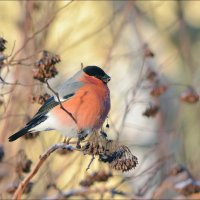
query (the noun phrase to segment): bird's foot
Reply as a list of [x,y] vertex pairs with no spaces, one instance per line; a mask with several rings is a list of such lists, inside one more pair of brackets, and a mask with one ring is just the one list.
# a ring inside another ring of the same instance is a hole
[[71,139],[72,138],[69,138],[65,137],[63,143],[67,143],[65,144],[69,145],[69,143]]

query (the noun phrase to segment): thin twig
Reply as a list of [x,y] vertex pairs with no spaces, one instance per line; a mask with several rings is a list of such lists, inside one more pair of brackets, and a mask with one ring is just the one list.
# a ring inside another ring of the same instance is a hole
[[45,153],[41,155],[39,160],[36,165],[33,169],[27,176],[18,186],[18,187],[13,196],[12,199],[16,200],[21,199],[21,197],[26,187],[30,181],[35,175],[41,167],[45,161],[50,155],[52,153],[56,150],[62,148],[69,150],[77,150],[76,148],[70,145],[66,145],[66,143],[59,143],[50,147]]
[[87,172],[89,170],[91,165],[95,158],[94,154],[93,156],[92,154],[91,159],[89,163],[87,168],[86,169]]
[[62,7],[57,10],[49,21],[42,27],[34,33],[33,32],[32,36],[28,37],[22,46],[22,47],[19,48],[12,57],[9,62],[10,64],[14,59],[21,51],[22,50],[23,50],[26,45],[37,35],[43,31],[47,28],[49,27],[49,26],[53,21],[58,13],[62,10],[70,5],[73,1],[73,0],[66,5]]

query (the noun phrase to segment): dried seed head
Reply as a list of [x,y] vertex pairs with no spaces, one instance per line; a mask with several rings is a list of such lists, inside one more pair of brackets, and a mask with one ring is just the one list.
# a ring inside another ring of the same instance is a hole
[[99,155],[99,160],[103,162],[108,162],[111,168],[122,171],[128,171],[132,169],[133,168],[135,168],[138,163],[137,157],[134,156],[129,149],[129,148],[123,145],[119,146],[116,142],[111,140],[106,146],[106,151],[103,153]]
[[147,108],[143,113],[144,116],[149,117],[155,117],[155,116],[158,112],[160,109],[161,108],[157,105],[149,105],[151,106]]
[[83,153],[86,155],[86,154],[89,155],[97,155],[102,154],[105,150],[104,146],[103,145],[91,142],[87,142],[86,145],[85,144],[82,148]]
[[92,173],[94,174],[88,175],[86,176],[84,180],[82,180],[79,184],[84,187],[89,187],[95,183],[96,182],[106,182],[111,176],[112,178],[112,174],[111,172],[107,172],[102,170],[102,171]]
[[188,89],[181,94],[180,99],[182,102],[190,103],[191,104],[195,103],[199,101],[199,96],[195,90],[191,87],[188,88]]
[[98,133],[93,133],[88,140],[88,141],[82,148],[83,153],[88,155],[99,155],[105,152],[106,145],[107,141],[105,138],[106,137],[99,136]]
[[23,150],[20,150],[17,155],[16,171],[20,176],[22,173],[26,173],[30,172],[31,167],[32,163],[32,161],[31,160],[27,158],[27,156]]
[[37,103],[43,105],[50,96],[48,93],[46,93],[42,95],[38,95],[32,96],[31,101],[33,103]]
[[152,82],[155,82],[158,75],[156,72],[149,68],[148,67],[146,74],[146,79]]
[[54,77],[58,74],[58,72],[55,66],[59,61],[60,63],[60,57],[57,55],[47,51],[43,51],[43,55],[41,59],[35,63],[35,65],[38,69],[34,71],[33,77],[38,80],[44,83],[46,79],[48,79]]
[[24,161],[22,166],[22,170],[25,174],[26,173],[30,172],[31,167],[32,163],[33,162],[29,159],[28,159]]
[[[138,163],[138,161],[137,157],[134,156],[129,149],[129,148],[123,145],[117,148],[116,151],[111,154],[107,156],[107,161],[104,156],[103,162],[104,161],[109,162],[109,164],[113,169],[123,171],[123,172],[131,170],[133,168],[135,168]],[[101,161],[103,157],[100,157]]]
[[106,162],[104,163],[109,163],[110,167],[116,169],[116,170],[127,171],[133,169],[131,168],[135,168],[138,163],[137,157],[133,156],[131,152],[128,147],[122,145],[120,146],[117,141],[112,140],[108,140],[107,137],[101,136],[103,135],[98,135],[98,133],[93,133],[88,140],[87,144],[83,146],[81,150],[84,154],[93,155],[98,155],[99,157],[99,161]]
[[167,88],[167,86],[165,85],[156,85],[156,87],[155,85],[151,91],[150,90],[150,95],[155,96],[153,97],[157,97],[161,95],[165,92],[166,92]]

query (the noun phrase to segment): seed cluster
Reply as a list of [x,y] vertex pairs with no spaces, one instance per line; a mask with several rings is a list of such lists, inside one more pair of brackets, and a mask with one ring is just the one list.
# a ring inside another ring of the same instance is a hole
[[116,157],[113,161],[113,162],[110,163],[111,167],[117,170],[120,170],[124,172],[124,171],[128,171],[132,169],[133,168],[135,168],[138,163],[138,160],[136,156],[132,155],[132,154],[128,148],[129,147],[127,147],[123,145],[119,147],[116,152],[113,153],[121,155],[120,154],[122,155],[120,157]]
[[123,172],[125,172],[131,170],[133,168],[135,168],[138,163],[138,161],[137,157],[133,155],[127,146],[123,145],[121,145],[111,154],[106,157],[105,155],[100,155],[100,160],[104,162],[108,162],[111,168],[116,169],[114,170],[119,170]]
[[167,86],[162,84],[156,84],[152,89],[150,92],[150,95],[154,97],[157,97],[161,95],[166,92],[167,88]]
[[188,89],[181,94],[180,99],[183,103],[184,102],[191,104],[195,103],[199,101],[199,96],[195,90],[191,87],[188,88]]
[[43,51],[43,54],[41,59],[35,63],[35,67],[37,68],[34,72],[34,73],[33,77],[43,83],[48,79],[54,77],[58,74],[58,72],[55,66],[55,64],[59,63],[61,61],[59,55],[57,55],[47,51]]
[[89,139],[86,145],[82,147],[82,150],[84,154],[93,155],[97,155],[99,156],[99,160],[103,162],[108,163],[111,168],[125,172],[130,170],[133,168],[135,168],[138,163],[138,159],[131,152],[128,147],[123,145],[119,145],[116,141],[110,140],[104,137],[100,136],[96,134],[92,134],[92,135]]
[[38,95],[32,96],[31,101],[33,103],[37,103],[43,105],[50,96],[48,93],[46,93],[42,95]]
[[143,113],[144,116],[149,117],[155,117],[155,116],[158,112],[160,109],[161,108],[157,105],[149,105],[151,106],[147,108]]
[[155,82],[158,77],[157,73],[153,70],[149,68],[148,67],[146,74],[146,79],[150,81],[151,82]]
[[84,180],[82,180],[79,184],[84,187],[89,187],[95,183],[96,182],[106,182],[111,176],[112,178],[112,174],[111,172],[107,172],[102,170],[102,171],[95,172],[91,174],[86,176]]
[[32,163],[32,161],[31,160],[27,158],[27,156],[23,150],[21,150],[18,152],[16,166],[15,171],[16,169],[17,174],[21,175],[22,173],[26,173],[30,172],[31,167]]

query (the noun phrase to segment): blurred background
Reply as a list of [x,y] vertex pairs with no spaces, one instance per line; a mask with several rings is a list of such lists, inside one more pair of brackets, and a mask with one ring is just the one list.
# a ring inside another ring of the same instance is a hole
[[[22,138],[13,143],[9,143],[7,138],[25,125],[41,105],[31,102],[32,97],[46,92],[51,93],[43,84],[33,78],[35,67],[34,63],[40,58],[44,49],[60,56],[61,62],[56,65],[58,72],[56,77],[49,80],[50,85],[54,88],[64,80],[80,70],[81,66],[94,65],[102,67],[112,78],[109,84],[112,107],[108,118],[109,128],[104,128],[109,138],[129,147],[134,155],[137,156],[139,164],[131,171],[124,173],[109,169],[107,165],[100,163],[97,158],[86,173],[86,169],[90,160],[90,156],[84,156],[78,152],[69,153],[55,152],[45,163],[33,179],[30,185],[30,191],[26,191],[23,198],[30,199],[57,198],[62,192],[82,188],[79,182],[95,172],[104,171],[113,175],[102,184],[98,182],[89,187],[86,194],[72,194],[65,198],[92,198],[101,199],[108,198],[125,199],[127,194],[139,198],[195,198],[194,194],[200,192],[200,153],[199,149],[200,141],[200,122],[198,96],[200,89],[199,69],[200,61],[199,57],[200,45],[200,2],[196,1],[12,1],[0,1],[0,37],[6,39],[5,50],[1,47],[0,60],[0,148],[0,193],[2,198],[10,198],[14,192],[19,182],[27,175],[26,170],[18,170],[21,160],[29,159],[34,165],[38,160],[39,156],[50,146],[63,140],[62,136],[55,131],[42,133],[37,137],[32,139]],[[95,192],[94,188],[107,188],[104,192]],[[116,187],[120,192],[109,192]]]

